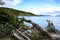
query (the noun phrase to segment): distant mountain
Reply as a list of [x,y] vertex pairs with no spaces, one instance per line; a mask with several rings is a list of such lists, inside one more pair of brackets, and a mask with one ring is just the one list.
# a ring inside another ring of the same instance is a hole
[[54,13],[58,14],[55,16],[60,16],[60,11],[57,11]]
[[17,13],[18,14],[19,12],[19,16],[34,16],[34,14],[29,12],[22,11],[20,10],[21,11],[14,9],[10,8],[0,7],[0,14],[1,12],[10,13]]
[[53,12],[56,14],[56,16],[60,16],[60,11]]
[[39,16],[52,16],[50,15],[36,15]]
[[60,13],[60,11],[55,11],[55,13]]
[[44,16],[60,16],[60,11],[56,11],[52,12],[42,12],[41,14]]
[[56,15],[59,16],[60,16],[60,15]]

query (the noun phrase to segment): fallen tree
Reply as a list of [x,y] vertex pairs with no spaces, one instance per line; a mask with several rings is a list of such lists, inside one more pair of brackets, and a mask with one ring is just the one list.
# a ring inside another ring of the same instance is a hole
[[30,40],[30,39],[17,29],[12,31],[12,36],[13,36],[19,40]]
[[35,28],[43,34],[41,35],[44,35],[51,39],[52,40],[53,40],[52,36],[47,32],[49,31],[45,31],[47,30],[41,28],[41,26],[39,26],[39,25],[35,23],[30,20],[26,20],[24,21],[30,23],[34,26],[32,27]]
[[[36,29],[43,34],[41,34],[52,40],[57,40],[56,38],[53,38],[53,36],[51,35],[51,33],[49,33],[46,29],[41,28],[42,27],[37,24],[33,22],[31,20],[24,20],[25,22],[31,23],[33,26],[32,28],[28,28],[28,30],[30,30],[34,28]],[[20,31],[16,31],[19,32],[17,34],[19,33],[19,35],[17,36],[16,35],[14,35],[15,33],[12,34],[18,39],[20,40],[30,40],[28,37],[26,37],[27,36],[21,35],[22,33]],[[54,34],[55,36],[56,34]],[[22,39],[21,39],[22,36]],[[20,36],[19,35],[20,35]],[[19,37],[18,36],[19,36]],[[56,37],[56,36],[55,37]],[[59,39],[58,40],[59,40]]]

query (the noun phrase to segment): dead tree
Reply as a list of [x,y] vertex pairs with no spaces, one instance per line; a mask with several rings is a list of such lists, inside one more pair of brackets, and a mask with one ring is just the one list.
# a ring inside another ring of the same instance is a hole
[[53,40],[51,36],[46,30],[41,28],[41,26],[39,26],[39,25],[35,23],[30,20],[26,20],[24,21],[30,23],[34,26],[32,27],[35,28],[39,31],[44,35],[51,39],[52,40]]
[[12,30],[12,36],[13,36],[19,40],[31,40],[26,36],[22,33],[22,32],[17,29],[16,30]]

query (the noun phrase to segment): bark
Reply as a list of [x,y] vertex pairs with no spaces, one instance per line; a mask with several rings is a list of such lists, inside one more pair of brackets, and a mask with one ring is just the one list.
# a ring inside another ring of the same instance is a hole
[[26,20],[24,21],[30,23],[34,26],[32,27],[35,28],[39,31],[44,35],[51,39],[52,40],[53,40],[51,35],[44,29],[40,28],[42,27],[40,26],[39,25],[35,23],[30,20]]
[[30,39],[18,30],[17,29],[12,31],[12,35],[19,40],[30,40]]

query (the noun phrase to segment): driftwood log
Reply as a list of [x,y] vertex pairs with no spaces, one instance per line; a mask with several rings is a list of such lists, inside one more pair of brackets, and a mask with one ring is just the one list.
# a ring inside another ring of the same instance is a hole
[[[44,35],[51,39],[51,40],[60,40],[60,36],[58,37],[58,35],[55,34],[50,34],[46,29],[41,28],[42,27],[37,24],[33,22],[31,20],[25,20],[25,22],[31,23],[33,25],[33,28],[30,28],[30,29],[36,28],[39,31],[42,33],[42,35]],[[18,40],[31,40],[29,38],[19,31],[19,30],[16,30],[12,32],[14,37],[16,37]],[[53,38],[53,36],[52,35],[55,35],[55,37]],[[57,36],[57,37],[56,36]],[[56,38],[55,37],[56,37]],[[57,39],[56,38],[57,38]]]
[[19,40],[31,40],[21,32],[20,31],[16,29],[17,30],[13,30],[12,32],[12,36],[13,36]]
[[[35,28],[39,31],[44,35],[48,37],[48,38],[52,40],[56,40],[58,39],[53,38],[53,37],[46,29],[42,29],[40,25],[39,27],[39,25],[35,23],[30,20],[26,20],[24,21],[30,23],[34,26],[32,27]],[[59,38],[58,40],[59,40],[60,40]],[[57,35],[55,37],[58,35],[54,34]],[[60,36],[59,35],[59,37],[60,37]]]

